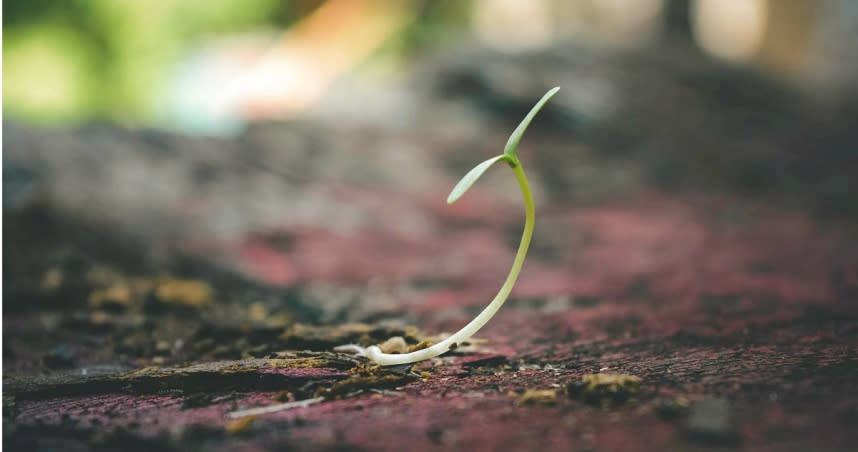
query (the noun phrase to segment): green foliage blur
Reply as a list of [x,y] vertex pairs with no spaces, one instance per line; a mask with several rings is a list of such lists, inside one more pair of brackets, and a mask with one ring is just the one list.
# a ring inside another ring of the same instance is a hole
[[61,122],[107,116],[119,118],[146,116],[151,113],[151,104],[146,98],[165,81],[165,69],[180,56],[184,50],[206,35],[241,31],[266,25],[282,25],[295,16],[294,3],[275,0],[181,0],[12,0],[3,3],[4,38],[3,42],[4,72],[3,101],[7,115],[42,122]]
[[[7,117],[45,124],[79,123],[99,119],[146,121],[155,114],[156,104],[153,97],[165,94],[171,68],[190,50],[215,37],[264,30],[281,31],[322,4],[322,0],[8,0],[3,3],[3,107]],[[411,48],[425,44],[436,27],[422,20],[404,34],[398,52],[405,54]],[[462,10],[453,2],[427,2],[421,3],[421,17],[433,23],[446,21],[447,10]]]

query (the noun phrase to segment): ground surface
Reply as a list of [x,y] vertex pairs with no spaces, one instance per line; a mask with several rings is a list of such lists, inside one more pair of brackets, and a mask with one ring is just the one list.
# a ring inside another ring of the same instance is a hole
[[[538,129],[520,152],[537,188],[538,219],[533,247],[511,299],[474,340],[441,357],[412,366],[380,369],[332,349],[344,343],[376,344],[399,335],[412,345],[462,327],[493,295],[508,270],[521,229],[520,204],[508,174],[499,168],[454,207],[442,204],[447,190],[467,167],[504,142],[501,136],[474,143],[468,132],[392,131],[383,127],[306,125],[259,127],[236,141],[193,139],[100,126],[69,132],[37,132],[6,125],[4,222],[3,403],[4,446],[12,450],[542,450],[855,450],[858,441],[858,239],[849,213],[852,202],[835,179],[850,175],[851,166],[795,150],[790,165],[818,169],[833,178],[780,171],[781,179],[752,189],[716,173],[698,174],[677,148],[651,158],[652,167],[682,169],[682,177],[662,187],[651,179],[634,153],[602,162],[577,153],[563,161],[561,138]],[[776,144],[730,160],[730,175],[781,157]],[[786,126],[767,116],[773,124],[747,143],[806,135],[790,118]],[[308,403],[278,412],[233,419],[230,412],[300,400]],[[729,140],[695,135],[703,154]],[[682,180],[721,181],[715,190],[698,190]],[[577,146],[598,135],[596,127],[567,140]],[[541,143],[558,163],[540,162]]]

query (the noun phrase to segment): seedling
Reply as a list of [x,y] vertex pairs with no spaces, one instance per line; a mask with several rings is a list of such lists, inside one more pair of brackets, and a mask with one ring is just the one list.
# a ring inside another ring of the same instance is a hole
[[459,331],[438,343],[426,348],[404,354],[384,353],[378,345],[365,348],[355,345],[338,346],[338,350],[355,352],[366,357],[380,365],[397,365],[411,363],[433,358],[454,349],[469,339],[493,317],[507,299],[519,275],[529,247],[534,227],[535,214],[534,205],[529,185],[516,151],[524,133],[535,116],[542,108],[558,91],[560,87],[555,87],[546,93],[536,104],[512,133],[507,142],[503,154],[491,158],[479,164],[467,173],[455,186],[447,199],[448,204],[455,203],[494,163],[505,162],[512,168],[521,189],[525,207],[525,226],[519,246],[510,271],[503,285],[495,297],[483,311]]

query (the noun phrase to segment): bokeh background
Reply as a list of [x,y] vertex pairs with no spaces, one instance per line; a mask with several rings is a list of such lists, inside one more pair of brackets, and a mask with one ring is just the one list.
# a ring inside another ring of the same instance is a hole
[[826,0],[821,2],[748,0],[724,2],[651,0],[639,1],[614,0],[603,2],[586,0],[518,2],[514,1],[374,1],[266,0],[202,2],[50,1],[12,1],[4,5],[4,106],[8,117],[44,124],[79,124],[98,119],[208,133],[223,133],[238,120],[302,117],[318,109],[323,97],[332,106],[359,103],[332,91],[352,84],[383,91],[388,84],[394,90],[417,60],[431,54],[446,53],[468,41],[511,54],[562,46],[572,40],[594,41],[610,48],[657,47],[674,38],[686,39],[706,53],[728,63],[756,68],[772,77],[793,82],[804,89],[847,89],[855,83],[855,45],[849,37],[855,32],[855,7],[850,1]]
[[[754,449],[848,450],[856,445],[854,376],[858,359],[858,201],[858,3],[851,0],[63,0],[3,1],[3,369],[15,397],[3,400],[13,442],[22,448],[102,440],[118,449],[145,440],[178,450],[289,446],[429,450],[439,445],[475,450],[581,447],[596,450],[674,450],[716,444]],[[421,380],[406,372],[391,377],[397,392],[379,392],[374,379],[360,380],[355,395],[326,392],[355,362],[329,352],[346,341],[370,345],[400,334],[412,345],[465,324],[494,295],[511,263],[522,229],[520,192],[508,171],[495,167],[454,206],[443,202],[454,183],[474,165],[500,152],[509,134],[538,98],[555,85],[562,89],[534,120],[518,149],[538,204],[536,234],[519,282],[504,307],[473,343],[420,366]],[[583,374],[604,371],[642,377],[642,396],[602,417],[574,393]],[[317,396],[330,397],[298,422],[289,413],[258,421],[247,436],[224,436],[224,413],[237,408]],[[552,407],[521,408],[518,397],[533,388],[557,392]],[[304,352],[295,368],[276,369],[262,358],[292,359]],[[473,429],[473,409],[486,414]],[[122,435],[89,435],[117,428]],[[198,382],[212,394],[193,393]]]

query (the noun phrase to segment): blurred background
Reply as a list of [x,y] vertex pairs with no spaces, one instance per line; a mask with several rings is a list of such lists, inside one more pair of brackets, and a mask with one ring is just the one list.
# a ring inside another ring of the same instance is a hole
[[[401,82],[414,75],[414,65],[429,55],[447,54],[468,44],[512,55],[568,47],[573,42],[599,43],[600,49],[659,48],[675,40],[685,40],[702,52],[728,64],[748,67],[803,89],[837,96],[855,85],[857,48],[854,39],[858,8],[849,0],[727,0],[562,1],[468,0],[464,1],[294,0],[152,1],[79,0],[63,1],[10,1],[4,5],[4,70],[3,103],[7,118],[53,126],[80,124],[97,120],[174,129],[185,133],[234,134],[248,121],[272,118],[283,119],[335,113],[330,110],[361,110],[356,116],[384,116],[407,96]],[[531,70],[547,70],[547,63]]]
[[[748,293],[777,297],[783,304],[830,299],[858,282],[854,230],[858,96],[858,4],[849,0],[223,0],[219,1],[11,0],[3,4],[4,212],[4,289],[24,312],[45,303],[100,312],[105,290],[115,288],[113,304],[144,305],[155,285],[135,290],[127,275],[179,275],[204,281],[223,300],[260,301],[267,311],[284,310],[314,321],[370,320],[401,316],[418,321],[432,307],[478,305],[496,289],[517,244],[521,206],[514,180],[502,170],[493,171],[456,206],[443,204],[449,188],[474,164],[499,152],[513,127],[546,90],[560,85],[560,94],[539,114],[519,150],[533,180],[540,213],[533,253],[515,295],[522,298],[614,296],[676,301]],[[293,294],[240,295],[248,287],[302,288]],[[452,326],[462,319],[439,314],[436,320]]]

